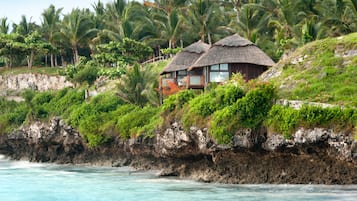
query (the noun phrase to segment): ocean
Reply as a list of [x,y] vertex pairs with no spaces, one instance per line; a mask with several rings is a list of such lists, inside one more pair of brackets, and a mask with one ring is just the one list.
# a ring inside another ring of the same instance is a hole
[[0,156],[0,200],[3,201],[194,201],[198,200],[211,201],[261,201],[319,201],[334,200],[353,201],[357,200],[357,185],[342,186],[312,185],[274,185],[270,184],[252,185],[234,185],[207,183],[202,183],[188,180],[184,180],[173,177],[166,178],[158,177],[154,171],[148,172],[134,171],[128,167],[118,168],[82,166],[47,164],[32,163],[21,161],[13,161],[7,160],[4,156]]

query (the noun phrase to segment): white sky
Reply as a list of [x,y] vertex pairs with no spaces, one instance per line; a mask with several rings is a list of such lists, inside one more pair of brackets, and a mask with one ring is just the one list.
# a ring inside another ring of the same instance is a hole
[[[4,17],[8,18],[7,22],[11,25],[13,23],[18,24],[21,19],[21,15],[25,15],[29,23],[31,17],[31,22],[35,22],[39,25],[41,22],[41,16],[42,12],[46,9],[52,4],[57,8],[63,8],[62,14],[68,14],[73,8],[88,8],[92,9],[92,4],[98,1],[98,0],[0,0],[0,18]],[[113,0],[100,0],[101,2],[105,4],[109,2],[113,2]]]

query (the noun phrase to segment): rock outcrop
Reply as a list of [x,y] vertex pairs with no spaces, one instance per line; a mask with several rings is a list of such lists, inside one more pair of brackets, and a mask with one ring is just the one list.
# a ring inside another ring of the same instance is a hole
[[[8,75],[0,75],[0,92],[2,93],[10,90],[13,91],[19,91],[25,89],[31,89],[41,91],[53,90],[57,90],[62,89],[66,87],[74,87],[74,86],[71,82],[67,81],[65,77],[63,76],[52,76],[44,74],[26,73],[28,74]],[[4,95],[5,94],[0,94],[0,95]]]
[[141,137],[124,141],[118,137],[113,137],[100,147],[92,148],[87,147],[86,142],[77,131],[67,125],[59,118],[53,118],[49,123],[37,122],[29,126],[23,127],[13,133],[0,136],[0,153],[5,154],[14,159],[24,159],[39,162],[74,163],[84,163],[98,165],[122,166],[127,165],[140,169],[161,169],[160,176],[177,176],[207,182],[236,183],[289,183],[300,184],[305,183],[328,184],[357,184],[357,142],[348,134],[321,128],[309,129],[300,129],[292,135],[292,139],[288,140],[283,138],[281,134],[268,133],[263,129],[258,131],[246,130],[238,131],[232,140],[232,144],[223,146],[217,144],[210,137],[207,130],[191,127],[188,132],[184,130],[180,123],[175,122],[168,128],[159,133],[153,138],[145,138]]

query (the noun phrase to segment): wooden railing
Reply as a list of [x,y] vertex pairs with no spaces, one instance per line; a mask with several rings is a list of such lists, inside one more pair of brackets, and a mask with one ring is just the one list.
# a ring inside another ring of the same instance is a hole
[[163,56],[157,56],[159,57],[155,57],[146,61],[140,64],[142,64],[142,65],[155,62],[158,61],[164,60],[167,59]]

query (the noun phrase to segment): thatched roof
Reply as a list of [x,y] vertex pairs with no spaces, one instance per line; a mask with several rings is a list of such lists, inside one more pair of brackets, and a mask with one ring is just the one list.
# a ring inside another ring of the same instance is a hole
[[171,62],[167,65],[161,73],[161,75],[164,74],[171,72],[177,71],[189,69],[188,68],[197,61],[197,59],[208,50],[210,46],[202,41],[198,41],[185,48],[173,58]]
[[253,43],[250,41],[242,37],[237,34],[230,36],[225,38],[215,43],[208,51],[208,52],[203,55],[192,65],[190,69],[195,68],[214,65],[216,64],[231,63],[247,63],[265,66],[272,66],[276,63]]

